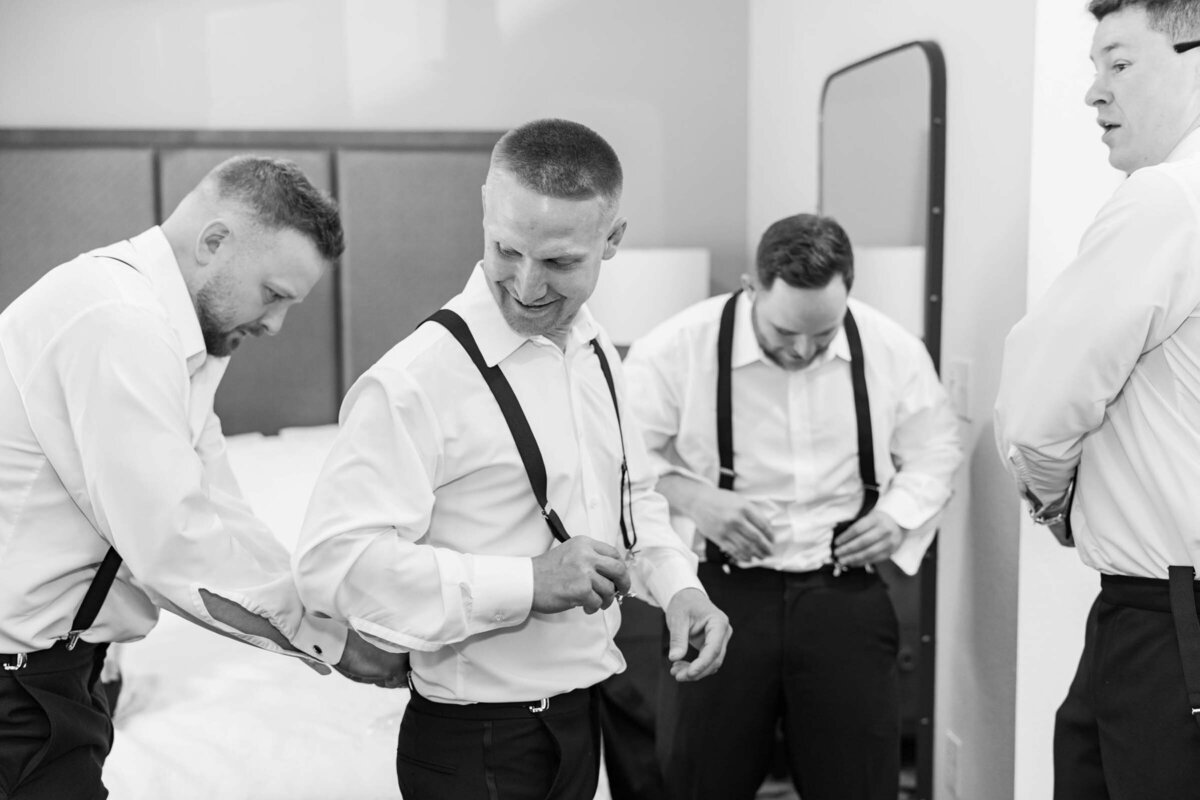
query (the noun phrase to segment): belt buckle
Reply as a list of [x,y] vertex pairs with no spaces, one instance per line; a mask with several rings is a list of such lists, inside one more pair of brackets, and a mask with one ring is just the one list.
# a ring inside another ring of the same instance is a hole
[[15,664],[11,664],[6,661],[4,662],[3,667],[5,671],[16,671],[25,668],[27,665],[27,653],[15,653],[16,660]]
[[543,698],[535,704],[530,704],[528,707],[529,711],[534,714],[539,714],[545,712],[549,707],[550,703],[549,698]]

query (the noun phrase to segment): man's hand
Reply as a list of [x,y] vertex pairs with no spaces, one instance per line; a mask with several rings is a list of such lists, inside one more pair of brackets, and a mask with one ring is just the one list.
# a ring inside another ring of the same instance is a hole
[[406,685],[409,665],[409,657],[407,653],[392,653],[373,646],[353,630],[349,628],[342,658],[334,668],[342,675],[356,682],[367,683],[386,688],[398,688]]
[[771,555],[773,542],[769,519],[764,512],[761,501],[750,499],[731,491],[697,484],[691,505],[692,517],[699,531],[703,536],[716,544],[734,559],[742,562]]
[[[724,659],[727,645],[732,632],[728,617],[713,604],[704,592],[694,588],[678,591],[670,601],[665,616],[670,637],[669,641],[668,658],[671,662],[670,673],[679,682],[695,681],[712,674],[718,670]],[[691,662],[685,661],[689,643],[698,649],[698,656]]]
[[626,566],[619,552],[611,546],[585,536],[574,537],[533,559],[534,588],[532,610],[541,613],[556,613],[580,606],[589,614],[609,607],[618,593],[625,594],[630,590],[631,585]]
[[904,531],[887,513],[877,510],[871,510],[836,538],[834,553],[839,562],[848,567],[858,567],[885,561],[893,555],[902,543]]

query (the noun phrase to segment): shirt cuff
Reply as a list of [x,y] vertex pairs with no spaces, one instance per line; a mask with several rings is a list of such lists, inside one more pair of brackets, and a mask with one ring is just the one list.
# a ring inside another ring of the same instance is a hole
[[878,499],[875,509],[885,513],[906,531],[910,531],[918,528],[927,521],[928,515],[923,513],[917,501],[908,493],[898,489],[892,489]]
[[291,641],[294,647],[307,656],[331,665],[336,665],[341,661],[347,635],[347,628],[345,624],[331,619],[323,619],[307,613],[301,620]]
[[650,596],[642,598],[653,604],[665,609],[677,592],[687,588],[696,588],[705,591],[696,573],[697,558],[693,553],[672,548],[649,548],[638,556],[638,567],[635,573]]
[[469,585],[462,588],[470,594],[469,620],[473,629],[472,634],[515,625],[525,620],[531,613],[534,587],[532,559],[527,557],[471,555],[469,564]]

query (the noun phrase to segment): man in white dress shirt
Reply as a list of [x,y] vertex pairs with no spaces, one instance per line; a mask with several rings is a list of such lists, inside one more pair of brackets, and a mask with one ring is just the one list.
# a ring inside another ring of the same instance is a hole
[[752,799],[768,770],[781,719],[791,775],[803,800],[894,800],[898,792],[900,730],[897,667],[898,625],[887,589],[871,565],[890,559],[908,574],[915,574],[934,533],[933,520],[950,497],[952,477],[961,459],[957,422],[922,342],[878,311],[848,297],[854,274],[850,241],[832,218],[803,214],[781,219],[766,230],[758,246],[756,275],[744,277],[742,291],[706,300],[678,314],[634,344],[626,361],[633,415],[644,431],[658,483],[703,561],[699,570],[704,586],[737,631],[719,675],[700,684],[663,688],[657,743],[668,791],[677,798]]
[[230,354],[245,336],[277,333],[289,308],[304,298],[344,247],[338,211],[291,162],[241,156],[216,167],[161,225],[128,240],[87,253],[52,270],[0,314],[0,679],[0,798],[84,800],[107,797],[100,774],[113,737],[109,708],[97,682],[108,643],[134,641],[149,633],[163,607],[207,628],[271,651],[332,664],[357,679],[385,682],[400,670],[399,660],[368,645],[343,625],[307,614],[295,590],[287,553],[241,499],[212,402]]
[[1200,564],[1200,247],[1200,0],[1093,0],[1089,8],[1098,21],[1091,56],[1097,73],[1084,101],[1095,108],[1111,165],[1129,174],[1083,236],[1078,255],[1008,336],[995,418],[999,450],[1038,522],[1048,524],[1062,542],[1075,545],[1084,563],[1101,573],[1101,590],[1087,622],[1084,649],[1073,684],[1055,719],[1055,798],[1200,798],[1200,624],[1197,620],[1195,570]]
[[[669,528],[666,503],[655,491],[641,438],[629,415],[618,355],[583,303],[594,289],[602,261],[614,255],[627,225],[619,213],[622,168],[610,145],[585,126],[561,120],[538,120],[509,132],[496,144],[482,197],[485,253],[460,294],[359,378],[343,403],[340,432],[313,494],[294,564],[305,601],[386,648],[411,652],[413,695],[400,728],[397,761],[399,785],[406,800],[551,798],[591,800],[597,784],[600,747],[595,685],[625,667],[613,640],[621,615],[614,598],[632,591],[663,606],[672,632],[671,671],[681,681],[694,681],[718,669],[729,633],[727,618],[710,603],[695,576],[695,560]],[[701,649],[692,661],[685,660],[689,639]]]

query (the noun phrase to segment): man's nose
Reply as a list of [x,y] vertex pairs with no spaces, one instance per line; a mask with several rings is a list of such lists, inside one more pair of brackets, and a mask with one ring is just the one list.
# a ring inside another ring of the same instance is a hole
[[1085,104],[1089,106],[1098,106],[1103,104],[1107,104],[1110,100],[1111,96],[1102,80],[1101,76],[1097,75],[1089,87],[1085,94]]
[[512,283],[517,298],[521,303],[530,304],[540,299],[544,295],[545,285],[543,270],[537,262],[529,258],[524,258],[516,268]]
[[811,337],[801,335],[796,337],[792,343],[792,349],[794,353],[804,359],[810,359],[816,354],[818,347],[816,340]]
[[288,308],[280,306],[267,312],[260,320],[259,324],[267,335],[272,336],[276,335],[281,330]]

